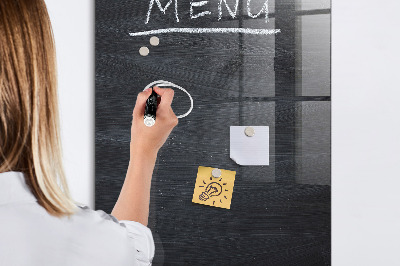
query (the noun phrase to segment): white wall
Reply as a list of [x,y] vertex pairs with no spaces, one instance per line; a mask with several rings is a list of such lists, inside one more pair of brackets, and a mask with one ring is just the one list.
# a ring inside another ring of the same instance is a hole
[[[400,41],[397,27],[400,26],[400,0],[388,0],[379,2],[370,0],[333,0],[332,91],[332,135],[333,233],[332,257],[334,265],[398,265],[398,252],[400,245],[400,112],[400,87],[399,83],[400,71]],[[94,42],[94,6],[93,1],[71,0],[67,1],[47,0],[56,38],[58,55],[62,130],[66,170],[72,193],[76,200],[86,203],[93,207],[94,175],[94,85]]]
[[334,265],[400,265],[399,255],[400,247],[400,94],[400,37],[399,33],[400,19],[400,1],[396,0],[375,1],[369,0],[333,0],[333,30],[332,63],[333,73],[332,114],[333,214],[333,244],[332,248]]
[[64,153],[64,162],[69,185],[73,198],[81,203],[88,204],[92,209],[94,205],[94,0],[70,0],[66,1],[52,0],[46,0],[54,31],[57,53],[59,81],[59,98],[61,118],[62,141]]

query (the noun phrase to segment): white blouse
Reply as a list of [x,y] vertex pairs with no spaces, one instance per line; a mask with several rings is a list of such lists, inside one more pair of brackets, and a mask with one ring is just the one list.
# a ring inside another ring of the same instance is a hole
[[11,172],[0,173],[0,265],[38,265],[42,266],[51,265],[75,265],[151,265],[155,250],[153,237],[149,228],[137,222],[125,220],[118,221],[115,217],[100,210],[95,211],[84,205],[79,206],[77,213],[70,218],[66,217],[58,218],[48,214],[46,210],[38,204],[36,198],[31,192],[25,181],[23,172]]

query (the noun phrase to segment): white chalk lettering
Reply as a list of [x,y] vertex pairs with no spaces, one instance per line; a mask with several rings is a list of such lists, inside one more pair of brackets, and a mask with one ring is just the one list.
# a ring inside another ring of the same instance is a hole
[[224,2],[229,14],[230,14],[231,17],[234,18],[236,17],[236,15],[238,8],[239,4],[239,0],[236,0],[236,3],[234,7],[234,11],[233,12],[227,3],[226,0],[220,0],[219,3],[218,7],[219,13],[218,20],[221,20],[222,18],[222,2]]
[[260,16],[263,13],[261,12],[265,12],[265,17],[267,23],[268,21],[268,12],[269,14],[268,5],[268,0],[265,3],[260,11],[256,15],[252,15],[250,6],[251,0],[247,0],[247,10],[248,16],[252,18],[256,18]]
[[204,11],[200,13],[194,15],[193,13],[194,13],[193,7],[200,7],[205,5],[208,4],[208,1],[202,1],[198,2],[191,2],[190,5],[190,15],[191,19],[193,19],[207,15],[211,14],[211,12],[209,11]]
[[153,7],[154,3],[154,1],[156,2],[158,7],[160,11],[164,14],[166,13],[166,11],[173,1],[175,2],[175,14],[177,22],[179,22],[178,11],[178,9],[177,0],[170,0],[163,8],[160,2],[160,0],[150,0],[149,9],[148,8],[147,18],[145,24],[149,23],[151,11]]

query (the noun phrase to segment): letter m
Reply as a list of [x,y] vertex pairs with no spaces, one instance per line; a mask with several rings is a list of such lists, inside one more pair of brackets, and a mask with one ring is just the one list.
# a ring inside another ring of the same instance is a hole
[[175,2],[175,14],[177,22],[179,22],[178,11],[177,0],[170,0],[163,8],[160,2],[160,0],[150,0],[149,9],[148,8],[147,18],[145,23],[146,25],[149,21],[152,8],[153,8],[154,2],[156,2],[158,7],[160,11],[164,14],[166,13],[166,11],[173,1]]

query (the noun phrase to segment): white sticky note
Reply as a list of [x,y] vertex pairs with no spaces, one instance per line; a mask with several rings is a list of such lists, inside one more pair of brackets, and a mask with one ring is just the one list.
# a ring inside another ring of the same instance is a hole
[[[240,165],[269,165],[269,126],[249,126],[254,130],[254,134],[251,136],[247,136],[245,132],[248,126],[230,126],[230,158]],[[249,129],[246,131],[249,132]]]

